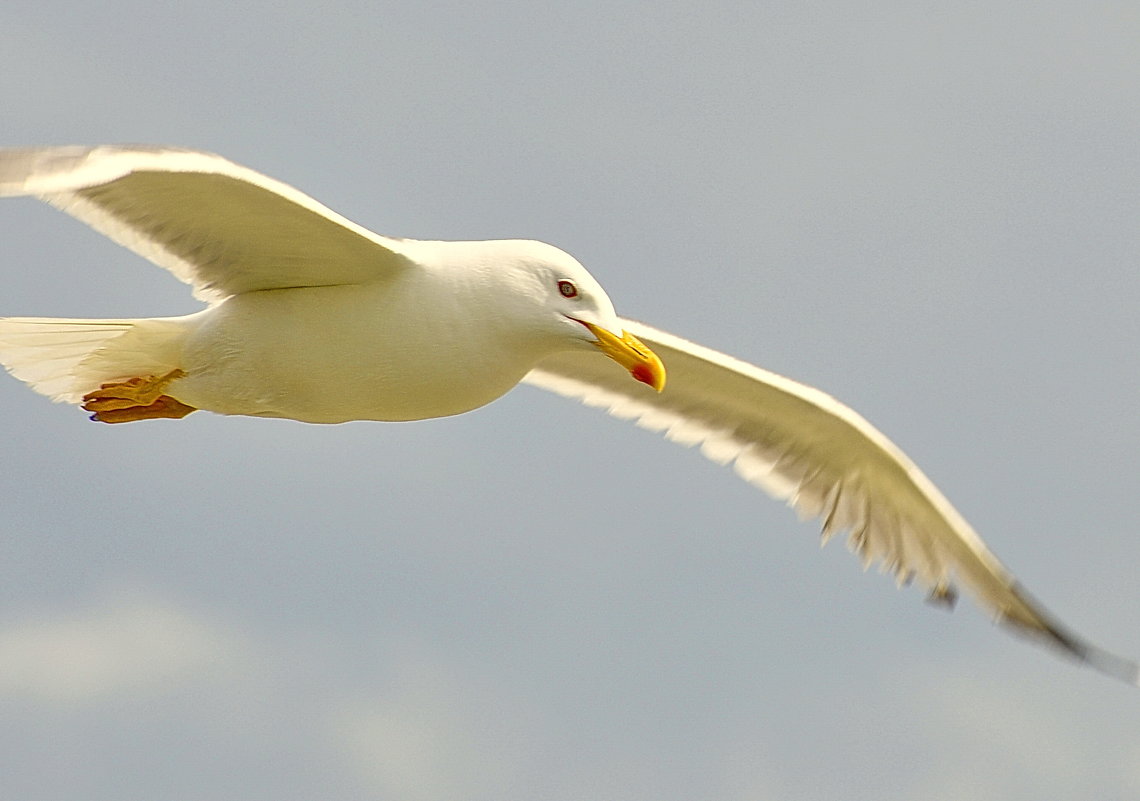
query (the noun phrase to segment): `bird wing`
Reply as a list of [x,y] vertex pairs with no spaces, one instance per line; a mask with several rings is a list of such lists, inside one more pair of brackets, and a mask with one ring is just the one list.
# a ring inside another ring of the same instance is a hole
[[915,579],[930,591],[932,600],[953,604],[959,583],[995,618],[1115,677],[1136,684],[1140,678],[1136,664],[1099,649],[1070,633],[1024,590],[939,490],[897,446],[850,408],[818,390],[645,325],[627,319],[622,325],[657,353],[668,369],[668,385],[660,394],[645,390],[609,361],[588,352],[566,352],[544,360],[523,381],[602,409],[686,446],[698,445],[705,456],[720,464],[731,464],[740,477],[791,505],[802,518],[821,518],[823,542],[838,532],[847,532],[849,546],[861,557],[865,568],[876,561],[895,574],[900,585]]
[[400,251],[399,240],[378,235],[344,218],[294,188],[213,154],[189,150],[141,146],[0,148],[0,196],[34,196],[74,216],[125,247],[163,267],[193,286],[195,297],[214,303],[234,294],[265,289],[362,283],[413,265]]

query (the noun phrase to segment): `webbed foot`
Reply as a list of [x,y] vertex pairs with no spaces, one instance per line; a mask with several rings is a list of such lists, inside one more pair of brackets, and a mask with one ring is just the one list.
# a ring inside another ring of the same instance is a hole
[[162,376],[149,376],[133,378],[127,381],[104,384],[98,389],[83,396],[83,408],[92,413],[92,420],[109,423],[131,422],[136,420],[166,418],[179,419],[195,411],[195,407],[191,407],[164,393],[169,384],[187,374],[180,369],[175,369]]

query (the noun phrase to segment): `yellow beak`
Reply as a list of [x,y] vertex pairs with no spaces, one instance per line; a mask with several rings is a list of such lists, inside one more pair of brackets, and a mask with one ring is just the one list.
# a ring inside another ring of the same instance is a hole
[[663,390],[666,382],[666,371],[659,357],[635,337],[627,331],[623,331],[621,338],[608,330],[587,322],[582,322],[597,338],[595,344],[602,352],[623,367],[629,370],[633,378],[650,386],[659,393]]

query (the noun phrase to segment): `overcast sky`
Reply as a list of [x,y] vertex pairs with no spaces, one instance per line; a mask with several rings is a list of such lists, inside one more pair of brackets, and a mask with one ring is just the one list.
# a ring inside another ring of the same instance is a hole
[[[428,423],[322,426],[196,414],[184,420],[100,426],[0,375],[4,467],[0,476],[0,785],[6,798],[132,801],[728,799],[1035,800],[1140,798],[1140,693],[995,629],[968,601],[948,615],[858,564],[838,542],[820,552],[815,527],[692,451],[530,387],[470,415]],[[452,239],[523,237],[547,240],[575,254],[606,287],[620,312],[822,388],[855,407],[911,454],[1042,603],[1095,643],[1140,657],[1140,539],[1136,535],[1140,366],[1140,12],[1135,2],[588,3],[264,3],[6,0],[0,8],[0,144],[151,142],[210,149],[298,187],[356,222],[388,235]],[[0,315],[160,316],[199,308],[179,282],[44,205],[0,202]]]

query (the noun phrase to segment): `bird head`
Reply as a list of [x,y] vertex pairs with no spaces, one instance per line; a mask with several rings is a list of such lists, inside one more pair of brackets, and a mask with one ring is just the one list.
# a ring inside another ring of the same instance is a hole
[[546,333],[549,346],[557,349],[574,348],[595,348],[630,372],[632,377],[659,392],[663,390],[666,379],[665,369],[659,357],[623,327],[611,301],[596,279],[574,258],[558,248],[541,242],[524,240],[505,240],[491,244],[502,251],[494,261],[499,280],[506,280],[512,287],[510,294],[516,309],[512,316],[526,316],[531,330],[538,329]]

